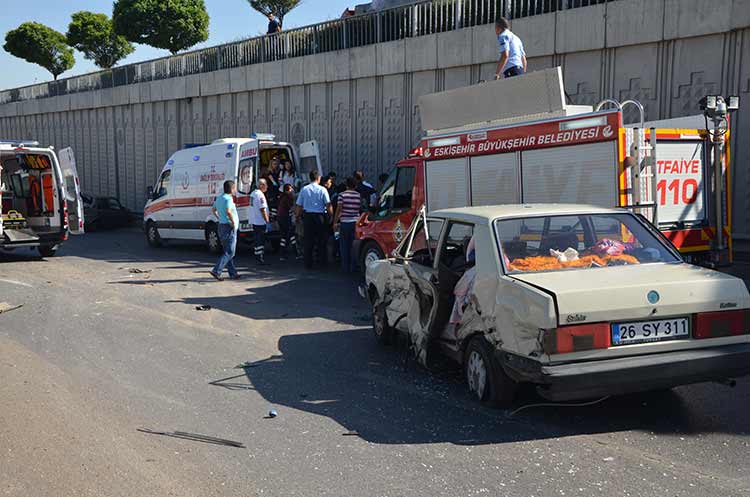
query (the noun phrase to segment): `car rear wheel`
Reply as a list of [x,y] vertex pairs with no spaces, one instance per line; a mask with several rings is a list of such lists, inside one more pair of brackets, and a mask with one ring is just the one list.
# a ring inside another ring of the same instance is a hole
[[491,345],[481,336],[473,337],[465,350],[464,365],[464,370],[470,394],[484,404],[493,406],[502,407],[510,405],[514,397],[516,384],[504,371],[495,358]]
[[362,269],[363,273],[366,272],[367,266],[370,263],[375,261],[380,260],[385,258],[384,254],[378,244],[373,241],[369,241],[363,246],[360,256],[360,266]]
[[54,257],[56,254],[57,250],[57,246],[39,246],[38,249],[39,252],[42,257],[47,258]]
[[206,236],[207,247],[209,251],[214,254],[218,254],[221,253],[222,249],[221,241],[218,233],[218,229],[215,223],[209,223],[206,227],[205,238]]
[[146,236],[149,246],[154,247],[162,247],[162,240],[159,233],[158,229],[155,223],[151,221],[149,221],[146,227]]
[[394,332],[393,328],[390,327],[387,320],[386,309],[386,304],[384,303],[373,304],[372,317],[373,315],[373,331],[377,341],[384,345],[389,345],[393,342]]

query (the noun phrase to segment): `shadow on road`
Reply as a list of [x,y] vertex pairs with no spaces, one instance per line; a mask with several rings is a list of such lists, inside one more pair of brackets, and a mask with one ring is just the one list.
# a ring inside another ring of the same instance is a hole
[[[462,445],[479,445],[634,430],[670,435],[715,432],[750,433],[750,420],[738,412],[730,416],[718,415],[713,408],[690,395],[683,395],[682,390],[617,397],[589,407],[542,407],[530,409],[511,417],[512,409],[505,411],[482,407],[469,398],[459,370],[435,374],[423,370],[412,364],[406,370],[401,366],[397,350],[377,347],[368,330],[359,330],[288,335],[281,338],[279,344],[280,355],[245,365],[235,375],[214,380],[211,385],[235,391],[255,390],[272,404],[331,418],[343,427],[342,435],[356,435],[369,442],[381,444],[405,444],[450,443]],[[745,402],[717,385],[707,385],[713,398],[734,398],[740,411]],[[514,408],[544,401],[529,390],[522,392]]]

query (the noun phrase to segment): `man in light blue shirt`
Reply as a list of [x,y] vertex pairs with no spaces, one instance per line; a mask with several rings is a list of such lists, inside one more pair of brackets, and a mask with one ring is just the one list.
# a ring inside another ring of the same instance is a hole
[[527,61],[523,43],[520,38],[510,31],[508,21],[503,17],[499,17],[496,23],[496,33],[498,37],[500,56],[496,71],[495,80],[499,79],[503,76],[507,78],[524,74],[527,70]]
[[320,177],[317,169],[309,173],[310,183],[302,189],[296,203],[296,216],[298,223],[302,218],[304,222],[304,260],[306,269],[313,269],[313,253],[316,246],[322,266],[327,265],[327,239],[328,227],[332,218],[332,208],[328,191],[320,183]]
[[233,180],[223,182],[224,194],[217,197],[213,206],[213,213],[217,218],[219,223],[218,228],[218,235],[222,245],[222,254],[216,265],[210,273],[217,281],[222,281],[222,274],[225,268],[228,270],[230,279],[234,280],[241,279],[235,267],[233,260],[235,254],[237,241],[237,231],[239,228],[239,219],[235,203],[233,197],[236,193],[236,186]]

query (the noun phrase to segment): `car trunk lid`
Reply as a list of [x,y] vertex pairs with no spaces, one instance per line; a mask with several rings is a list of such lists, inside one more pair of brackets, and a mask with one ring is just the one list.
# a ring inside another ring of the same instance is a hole
[[585,323],[629,321],[691,315],[695,313],[750,307],[750,299],[742,281],[731,276],[707,269],[685,264],[646,264],[589,269],[519,274],[511,275],[515,279],[525,282],[552,294],[556,301],[559,326]]

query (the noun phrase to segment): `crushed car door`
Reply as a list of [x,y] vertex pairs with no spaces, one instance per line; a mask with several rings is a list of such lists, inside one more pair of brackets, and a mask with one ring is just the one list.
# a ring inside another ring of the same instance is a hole
[[320,158],[320,154],[318,142],[314,140],[302,143],[299,147],[300,163],[298,168],[298,172],[302,177],[303,181],[307,180],[309,173],[313,170],[317,170],[320,176],[323,177],[323,172]]
[[436,351],[436,339],[441,332],[436,327],[440,304],[439,291],[437,283],[437,272],[435,265],[437,242],[443,222],[439,220],[428,220],[424,206],[415,220],[415,224],[409,232],[406,245],[404,269],[407,277],[411,284],[411,299],[406,318],[408,323],[410,343],[417,359],[423,366],[429,366]]
[[61,150],[58,154],[58,159],[63,178],[63,188],[68,208],[69,222],[69,231],[73,234],[84,234],[84,222],[83,203],[81,197],[80,184],[76,166],[75,159],[72,148],[69,147]]

